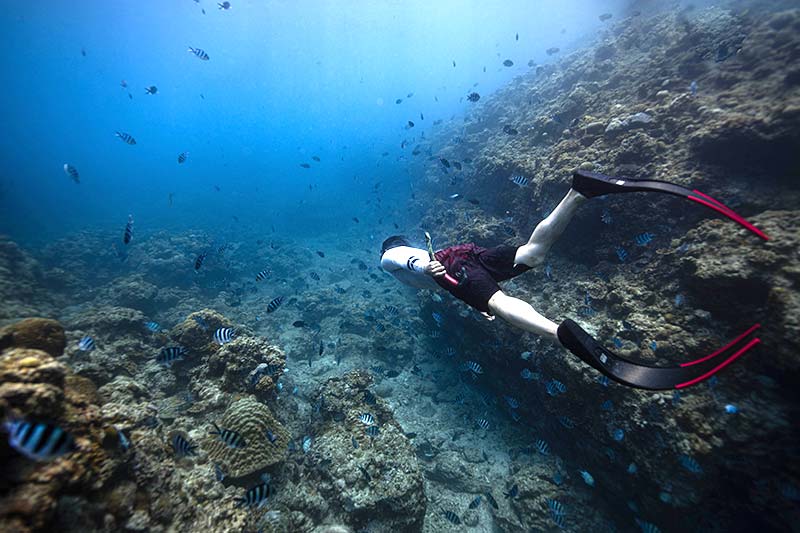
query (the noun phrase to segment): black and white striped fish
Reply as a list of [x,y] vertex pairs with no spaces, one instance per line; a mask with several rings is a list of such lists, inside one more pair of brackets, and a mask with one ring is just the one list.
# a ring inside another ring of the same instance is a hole
[[47,461],[76,450],[77,448],[73,437],[58,426],[52,424],[31,422],[20,420],[11,420],[3,423],[3,427],[9,434],[9,445],[17,451],[30,459],[38,461]]
[[126,224],[123,236],[123,243],[127,245],[131,242],[133,234],[133,227],[134,221],[132,215],[129,214],[128,220]]
[[183,152],[179,154],[177,158],[177,162],[180,164],[184,163],[187,160],[188,156],[188,152]]
[[484,430],[488,430],[490,427],[490,423],[484,418],[480,418],[476,420],[478,427]]
[[446,510],[443,514],[446,519],[450,522],[457,525],[460,525],[461,523],[460,517],[457,514],[450,510]]
[[367,427],[365,431],[367,435],[373,438],[378,436],[380,432],[379,427],[375,425],[371,425]]
[[79,350],[88,352],[93,350],[96,347],[95,342],[91,336],[83,336],[78,343],[78,348]]
[[279,296],[270,301],[267,307],[267,313],[271,313],[278,309],[282,304],[285,298],[284,296]]
[[184,457],[196,455],[196,445],[190,442],[185,435],[181,433],[178,433],[173,436],[171,443],[176,456],[179,457]]
[[468,362],[464,363],[464,368],[469,371],[475,374],[479,375],[483,373],[483,371],[481,365],[474,361],[466,361]]
[[256,280],[257,282],[265,280],[270,278],[272,274],[271,270],[267,269],[265,269],[259,272],[258,272],[256,276]]
[[199,271],[199,270],[202,266],[202,265],[208,254],[208,252],[201,252],[197,257],[194,265],[195,271]]
[[174,362],[184,360],[186,353],[186,348],[179,346],[175,346],[171,347],[166,347],[162,349],[156,359],[157,363],[166,367],[170,367]]
[[214,341],[221,345],[232,341],[235,335],[235,328],[218,328],[215,332],[213,336]]
[[525,187],[529,184],[529,180],[525,176],[519,175],[515,175],[510,178],[509,179],[515,184],[521,187]]
[[203,50],[202,49],[189,47],[187,51],[192,53],[197,57],[202,60],[209,60],[209,57],[207,53]]
[[63,166],[64,171],[76,184],[80,184],[80,178],[79,173],[75,167],[69,164],[65,163]]
[[237,497],[234,501],[236,502],[235,507],[240,507],[243,505],[247,507],[261,507],[266,504],[268,497],[273,494],[273,490],[268,482],[263,482],[247,490],[244,497]]
[[359,420],[363,423],[370,426],[374,424],[375,420],[373,416],[369,413],[363,413],[363,414],[359,416]]
[[124,132],[120,132],[118,131],[114,134],[126,143],[130,145],[135,145],[136,141],[134,137],[128,133]]
[[218,435],[221,441],[230,448],[244,448],[246,445],[245,439],[237,432],[229,429],[221,428],[215,423],[213,423],[215,429],[210,433],[213,435]]

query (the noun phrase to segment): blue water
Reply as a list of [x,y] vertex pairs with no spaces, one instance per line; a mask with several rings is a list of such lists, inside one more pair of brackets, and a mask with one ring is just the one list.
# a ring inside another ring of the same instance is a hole
[[[414,162],[410,152],[416,141],[435,132],[434,119],[457,124],[471,104],[464,98],[473,88],[485,97],[528,68],[531,58],[538,64],[555,61],[544,50],[557,45],[563,55],[596,34],[601,25],[593,2],[574,0],[550,3],[523,1],[492,2],[420,1],[388,2],[234,2],[230,11],[218,11],[215,2],[185,0],[178,2],[20,2],[5,5],[0,27],[6,43],[0,60],[5,80],[0,107],[3,123],[0,231],[24,242],[47,241],[83,228],[121,231],[129,213],[134,215],[139,237],[161,229],[176,231],[188,229],[258,233],[268,226],[296,238],[337,231],[357,216],[365,233],[380,217],[407,224],[406,203],[422,170],[425,156]],[[77,167],[82,181],[78,186],[63,173],[64,162]],[[138,143],[131,147],[115,137],[114,131],[130,132]],[[186,50],[189,46],[204,49],[211,59],[203,62]],[[617,12],[625,2],[605,2],[602,10]],[[180,166],[175,158],[188,150],[189,160]],[[156,85],[159,93],[147,96],[144,87]],[[510,69],[501,65],[507,57],[516,63]],[[374,201],[377,181],[381,207]],[[409,119],[416,127],[404,129]]]

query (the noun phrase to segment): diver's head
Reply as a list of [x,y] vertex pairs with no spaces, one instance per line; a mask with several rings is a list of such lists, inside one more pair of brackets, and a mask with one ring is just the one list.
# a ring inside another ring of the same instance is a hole
[[381,257],[388,250],[392,248],[403,246],[412,246],[408,240],[405,236],[399,235],[395,235],[389,237],[383,241],[381,251]]

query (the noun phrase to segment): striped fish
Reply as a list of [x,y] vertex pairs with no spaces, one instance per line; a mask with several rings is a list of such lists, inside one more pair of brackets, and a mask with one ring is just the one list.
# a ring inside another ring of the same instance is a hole
[[171,347],[166,347],[161,350],[156,359],[157,363],[166,367],[170,367],[174,362],[184,360],[186,353],[186,349],[181,346],[175,346]]
[[282,304],[284,300],[284,296],[279,296],[270,301],[267,307],[267,313],[271,313],[278,309]]
[[479,428],[485,430],[489,430],[490,426],[490,423],[484,418],[480,418],[476,420],[476,422]]
[[537,439],[534,443],[534,446],[540,454],[544,455],[548,455],[550,450],[548,445],[545,441],[541,439]]
[[79,174],[77,170],[74,166],[65,163],[63,166],[64,171],[76,184],[80,184],[80,178]]
[[482,499],[483,498],[479,495],[475,497],[475,499],[468,505],[469,509],[474,509],[478,507],[480,504]]
[[221,345],[232,341],[235,335],[235,328],[218,328],[215,332],[213,336],[214,341]]
[[263,482],[247,490],[244,497],[237,497],[234,501],[236,502],[235,507],[240,507],[244,505],[246,507],[257,507],[259,508],[266,504],[267,500],[273,493],[270,484],[266,482]]
[[188,156],[188,152],[183,152],[178,155],[177,160],[178,163],[181,164],[185,162],[186,162]]
[[477,375],[479,375],[483,373],[483,371],[481,365],[476,362],[472,361],[467,361],[465,364],[465,369]]
[[118,137],[124,142],[130,145],[135,145],[136,141],[134,137],[128,133],[124,132],[120,132],[118,131],[114,133]]
[[196,271],[200,271],[199,270],[202,266],[202,265],[208,254],[208,252],[202,252],[202,253],[198,255],[195,261],[194,267]]
[[371,426],[367,427],[365,431],[367,435],[373,438],[377,436],[378,436],[380,431],[378,426],[374,425],[369,425]]
[[359,416],[359,420],[363,423],[367,425],[373,425],[375,422],[374,416],[369,413],[363,413],[363,414]]
[[511,182],[521,187],[525,187],[529,184],[529,180],[525,176],[519,175],[513,175],[513,176],[509,178]]
[[131,242],[133,234],[133,227],[134,221],[132,215],[129,214],[128,220],[126,224],[123,236],[123,243],[127,245]]
[[161,329],[160,325],[156,322],[152,321],[149,321],[144,324],[146,328],[150,331],[154,333],[158,333]]
[[73,437],[58,426],[45,423],[37,423],[20,420],[3,422],[3,427],[9,434],[9,445],[17,451],[30,459],[38,461],[47,461],[71,452],[77,450]]
[[95,342],[91,336],[83,336],[78,343],[78,348],[79,350],[88,352],[93,350],[96,347]]
[[203,50],[202,49],[189,47],[187,51],[194,54],[194,55],[200,59],[205,61],[210,59],[207,53]]
[[212,423],[215,429],[210,433],[213,435],[218,435],[221,441],[230,448],[244,448],[246,445],[245,439],[237,432],[229,429],[221,428],[215,423]]
[[181,433],[176,433],[172,439],[171,443],[176,456],[181,457],[193,456],[197,454],[195,450],[196,445],[192,443]]
[[459,525],[461,524],[461,521],[458,515],[452,511],[448,510],[443,513],[444,517],[450,522],[454,524]]
[[263,281],[270,278],[272,274],[271,270],[267,269],[265,269],[257,273],[256,277],[256,281],[258,282]]

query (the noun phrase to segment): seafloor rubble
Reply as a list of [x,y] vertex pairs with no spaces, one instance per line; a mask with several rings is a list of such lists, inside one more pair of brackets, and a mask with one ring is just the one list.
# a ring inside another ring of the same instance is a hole
[[[600,339],[614,339],[618,353],[651,361],[676,361],[721,345],[755,320],[762,321],[762,345],[712,382],[680,393],[649,393],[610,384],[561,350],[466,310],[460,302],[398,287],[348,247],[328,251],[324,262],[303,246],[286,245],[275,258],[247,243],[218,244],[201,234],[159,234],[139,240],[127,252],[109,246],[111,236],[89,233],[49,244],[36,259],[7,239],[0,241],[0,292],[4,302],[0,334],[0,417],[20,416],[57,422],[74,435],[81,450],[49,464],[24,460],[1,441],[0,460],[5,473],[0,491],[0,529],[11,531],[318,531],[572,531],[697,530],[788,530],[798,520],[798,415],[794,387],[798,379],[798,191],[791,174],[798,168],[798,11],[709,9],[619,21],[595,46],[521,76],[496,95],[482,98],[465,122],[429,141],[440,157],[466,161],[462,171],[444,174],[436,161],[424,165],[426,188],[417,195],[423,228],[434,233],[438,242],[519,243],[566,191],[571,169],[580,168],[689,183],[732,204],[772,238],[764,244],[726,222],[667,198],[612,198],[586,203],[545,266],[505,285],[552,319],[575,318]],[[237,508],[234,502],[267,473],[274,492],[264,508]],[[214,423],[240,432],[256,452],[226,447],[211,432]],[[162,347],[185,346],[185,358],[166,368],[155,361]],[[170,442],[177,433],[197,445],[197,456],[177,457]],[[271,265],[272,277],[259,285],[253,281],[253,257]],[[235,340],[220,346],[211,336],[220,327],[236,328]],[[199,249],[212,250],[203,269],[195,274],[190,266]],[[267,317],[266,301],[285,294],[284,306]],[[523,173],[532,184],[521,190],[507,178]],[[634,244],[635,234],[647,230],[655,235],[646,245]],[[77,340],[92,335],[97,348],[82,352]],[[445,198],[453,191],[481,202],[457,203]],[[466,360],[481,364],[480,376],[461,370]],[[717,62],[722,44],[733,54]],[[618,245],[628,250],[624,262],[614,250]],[[147,320],[163,325],[157,332],[145,327]]]

